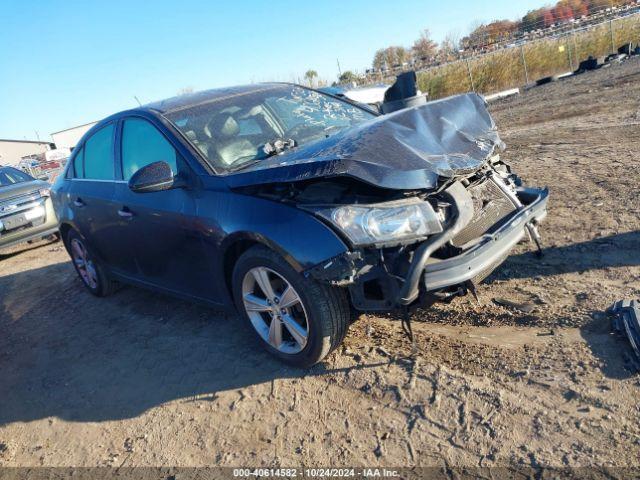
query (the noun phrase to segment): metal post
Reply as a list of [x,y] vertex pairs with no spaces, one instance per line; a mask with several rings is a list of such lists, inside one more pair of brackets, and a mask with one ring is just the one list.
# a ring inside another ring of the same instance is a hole
[[466,61],[468,72],[471,88],[473,92],[475,92],[475,88],[473,80],[472,73],[469,60],[467,57]]
[[615,45],[614,37],[613,24],[613,19],[610,19],[610,23],[609,21],[610,26],[610,30],[611,46],[611,53],[615,53],[616,52]]
[[530,84],[529,83],[529,79],[527,66],[524,51],[524,45],[521,45],[520,47],[522,60],[523,66],[524,67],[525,79],[526,85]]
[[575,58],[576,68],[579,66],[580,62],[578,54],[577,42],[576,39],[575,26],[572,25],[572,36],[574,48],[574,54]]

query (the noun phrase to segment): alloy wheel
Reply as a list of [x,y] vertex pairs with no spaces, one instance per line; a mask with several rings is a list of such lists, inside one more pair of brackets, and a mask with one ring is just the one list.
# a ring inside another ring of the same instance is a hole
[[97,288],[98,280],[97,274],[94,263],[90,258],[86,248],[80,240],[75,237],[71,242],[72,259],[81,278],[88,287],[95,290]]
[[290,283],[278,273],[266,267],[256,267],[251,269],[245,274],[242,285],[242,299],[245,310],[253,326],[262,339],[275,349],[286,354],[296,354],[303,350],[307,343],[309,334],[309,323],[305,308],[299,295]]

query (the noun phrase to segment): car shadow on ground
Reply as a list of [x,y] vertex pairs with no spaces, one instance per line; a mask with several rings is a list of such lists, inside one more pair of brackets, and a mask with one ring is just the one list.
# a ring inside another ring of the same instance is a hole
[[[323,375],[345,369],[332,370],[326,363],[304,370],[286,366],[269,355],[256,343],[251,333],[235,318],[205,307],[135,288],[124,288],[109,298],[98,299],[86,292],[69,263],[66,262],[0,277],[0,425],[56,417],[71,421],[104,421],[136,417],[147,410],[173,400],[187,401],[215,397],[216,393],[268,382],[281,378],[298,378]],[[357,366],[352,369],[375,368],[379,364]]]
[[[331,370],[326,362],[307,371],[287,367],[263,351],[246,328],[235,318],[199,305],[134,288],[125,288],[109,298],[97,299],[84,290],[69,261],[0,277],[0,424],[54,417],[72,421],[105,421],[134,417],[165,402],[215,396],[217,392],[247,387],[281,378],[298,378],[323,375],[341,370]],[[507,278],[554,274],[591,268],[640,264],[637,254],[640,234],[633,232],[594,240],[581,244],[550,248],[538,271],[528,265],[525,271],[511,269]],[[603,374],[613,378],[625,378],[631,375],[621,354],[621,342],[603,331],[608,322],[587,324],[581,331],[592,352],[603,362]],[[584,248],[601,250],[596,262],[578,264]],[[509,263],[529,262],[530,253],[518,255]],[[373,368],[380,365],[358,365],[349,369]],[[502,268],[496,275],[506,275]]]
[[581,272],[609,268],[640,265],[640,231],[635,231],[595,238],[587,241],[558,246],[543,247],[544,254],[542,258],[537,257],[534,250],[510,256],[500,269],[486,279],[487,284],[497,280],[508,280],[540,276],[559,275],[566,273]]

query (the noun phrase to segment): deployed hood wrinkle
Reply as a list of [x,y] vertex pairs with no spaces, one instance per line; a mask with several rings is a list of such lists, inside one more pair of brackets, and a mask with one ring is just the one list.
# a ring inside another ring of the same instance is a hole
[[380,187],[392,189],[414,189],[435,188],[440,177],[449,178],[475,171],[498,149],[504,148],[493,120],[487,109],[484,99],[476,94],[464,94],[384,115],[324,139],[267,159],[243,171],[224,177],[231,188],[236,187],[279,182],[292,182],[322,177],[349,176]]

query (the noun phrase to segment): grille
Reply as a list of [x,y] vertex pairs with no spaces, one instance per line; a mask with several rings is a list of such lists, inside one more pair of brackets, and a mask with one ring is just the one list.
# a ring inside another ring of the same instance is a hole
[[0,216],[7,215],[15,213],[16,209],[20,209],[22,206],[32,202],[40,198],[40,193],[36,191],[27,194],[23,194],[12,198],[4,199],[0,201]]
[[469,192],[473,200],[474,210],[474,215],[470,223],[452,239],[451,243],[456,247],[460,247],[484,234],[495,225],[516,210],[513,204],[500,188],[490,179],[470,188]]

